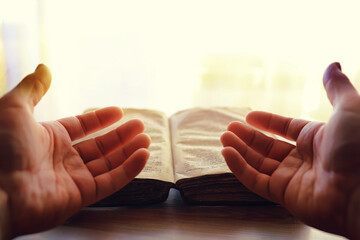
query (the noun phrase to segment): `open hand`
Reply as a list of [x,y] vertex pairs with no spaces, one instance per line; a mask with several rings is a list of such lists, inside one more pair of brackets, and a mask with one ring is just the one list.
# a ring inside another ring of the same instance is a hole
[[333,63],[327,69],[324,75],[324,84],[328,97],[334,108],[334,111],[328,123],[313,122],[285,117],[269,113],[256,111],[249,113],[246,119],[249,124],[259,129],[281,136],[294,142],[294,144],[269,137],[250,127],[237,122],[230,123],[228,130],[220,137],[224,147],[222,153],[229,167],[240,181],[250,190],[265,198],[282,205],[305,223],[320,229],[355,239],[360,239],[360,118],[360,97],[348,78],[341,71],[340,63]]
[[104,135],[72,145],[73,141],[112,124],[122,118],[122,111],[115,107],[109,107],[74,117],[65,118],[57,121],[38,123],[33,118],[33,108],[40,100],[50,86],[51,78],[49,70],[43,65],[39,65],[35,71],[23,79],[19,85],[0,99],[0,197],[6,208],[2,209],[3,233],[4,237],[14,237],[18,235],[44,230],[61,223],[80,209],[93,203],[119,190],[134,178],[143,168],[149,156],[148,147],[150,143],[149,137],[142,133],[144,129],[143,123],[138,120],[132,120]]

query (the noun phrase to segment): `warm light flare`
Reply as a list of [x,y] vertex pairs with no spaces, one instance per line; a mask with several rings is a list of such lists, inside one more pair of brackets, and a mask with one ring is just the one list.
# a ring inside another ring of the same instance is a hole
[[[16,26],[17,34],[9,40],[9,30],[4,38],[12,66],[20,69],[18,73],[9,77],[13,81],[39,61],[47,62],[53,73],[53,82],[45,103],[41,103],[38,112],[38,118],[53,118],[76,113],[88,108],[115,105],[126,107],[153,108],[170,113],[193,106],[213,106],[218,105],[237,106],[269,111],[292,116],[326,120],[332,110],[322,86],[322,75],[327,65],[334,61],[342,62],[345,71],[354,82],[359,81],[360,35],[357,30],[360,19],[358,1],[288,1],[282,0],[264,1],[192,1],[188,0],[180,1],[163,0],[149,1],[74,1],[70,0],[56,1],[8,1],[3,30]],[[17,38],[16,46],[10,42]],[[18,8],[20,3],[27,7]]]

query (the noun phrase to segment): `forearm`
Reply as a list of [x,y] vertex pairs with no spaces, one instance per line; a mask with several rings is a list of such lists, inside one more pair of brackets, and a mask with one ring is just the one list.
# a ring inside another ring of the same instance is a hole
[[0,240],[10,239],[11,238],[9,230],[10,229],[9,222],[8,199],[7,195],[1,188],[0,190]]

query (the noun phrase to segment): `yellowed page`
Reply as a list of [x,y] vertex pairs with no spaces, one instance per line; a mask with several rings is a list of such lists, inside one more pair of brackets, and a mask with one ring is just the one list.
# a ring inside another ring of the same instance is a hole
[[246,108],[219,108],[206,109],[200,108],[191,109],[176,113],[170,119],[171,136],[173,156],[175,172],[175,181],[183,178],[194,177],[207,174],[216,174],[230,172],[221,154],[222,146],[220,139],[221,134],[226,131],[228,124],[233,121],[238,121],[245,122],[245,117],[250,109]]
[[151,143],[149,148],[150,152],[150,156],[148,161],[143,170],[136,178],[155,179],[174,183],[172,154],[171,153],[170,139],[168,117],[163,113],[155,110],[139,109],[129,109],[124,109],[124,116],[120,121],[107,128],[96,133],[92,134],[81,140],[88,139],[105,133],[119,126],[123,123],[131,119],[139,119],[143,121],[145,125],[145,131],[151,138]]

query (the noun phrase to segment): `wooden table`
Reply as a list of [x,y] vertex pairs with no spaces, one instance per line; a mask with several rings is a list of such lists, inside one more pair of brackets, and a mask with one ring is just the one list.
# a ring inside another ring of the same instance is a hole
[[184,204],[177,190],[171,190],[168,200],[164,203],[146,206],[110,208],[85,208],[62,225],[45,232],[19,237],[18,240],[35,239],[183,239],[244,239],[248,240],[259,239],[294,239],[298,240],[313,239],[345,239],[341,237],[323,232],[307,226],[300,222],[289,214],[286,210],[279,206],[192,206]]

